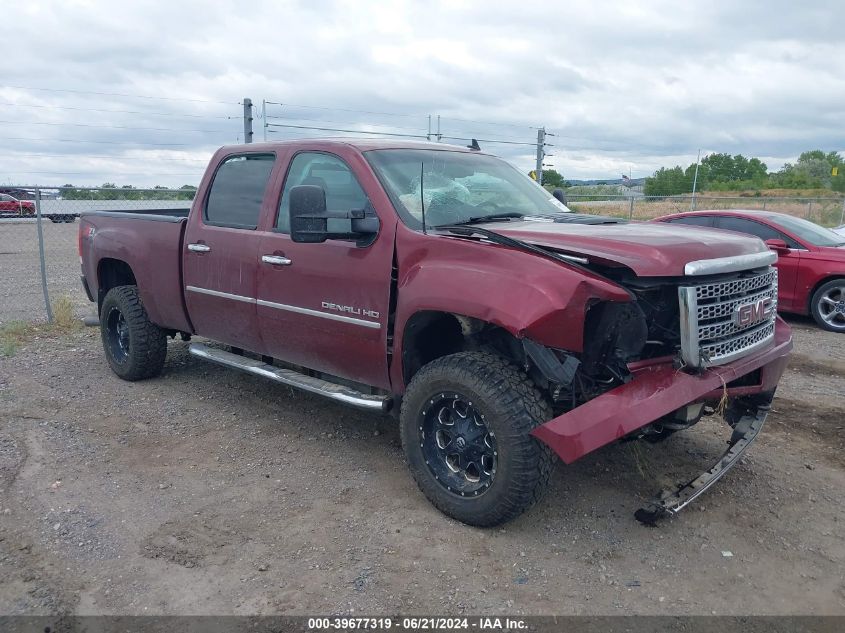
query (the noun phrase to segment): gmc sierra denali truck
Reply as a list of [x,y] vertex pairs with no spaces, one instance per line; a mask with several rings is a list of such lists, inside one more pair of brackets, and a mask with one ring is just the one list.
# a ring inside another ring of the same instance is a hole
[[78,233],[84,288],[97,309],[107,363],[120,378],[139,381],[162,373],[169,337],[203,337],[189,346],[191,355],[398,419],[406,461],[420,489],[439,510],[470,525],[491,526],[512,519],[530,507],[548,485],[555,454],[567,464],[618,439],[659,441],[696,424],[703,414],[721,413],[730,428],[727,452],[693,482],[659,494],[637,513],[643,522],[677,512],[729,470],[760,431],[792,346],[790,329],[777,316],[776,255],[757,238],[717,231],[575,214],[506,162],[479,151],[431,143],[328,139],[230,146],[215,152],[188,212],[84,213]]

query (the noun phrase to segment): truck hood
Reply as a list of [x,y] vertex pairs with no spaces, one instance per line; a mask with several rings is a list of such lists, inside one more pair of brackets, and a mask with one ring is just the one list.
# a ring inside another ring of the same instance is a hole
[[685,264],[694,261],[751,254],[768,251],[766,245],[758,238],[719,230],[687,226],[679,227],[658,223],[599,223],[555,222],[528,219],[506,223],[485,223],[485,228],[508,237],[563,253],[583,256],[597,263],[626,266],[642,277],[683,276]]

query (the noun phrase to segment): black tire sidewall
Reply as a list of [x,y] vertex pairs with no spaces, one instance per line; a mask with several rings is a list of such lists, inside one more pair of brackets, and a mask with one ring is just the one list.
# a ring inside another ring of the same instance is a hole
[[[119,286],[109,290],[100,309],[101,337],[105,355],[109,365],[115,374],[122,379],[132,381],[152,377],[159,374],[163,365],[166,353],[166,336],[162,330],[150,322],[142,305],[135,286]],[[108,330],[109,315],[116,310],[122,314],[128,327],[129,343],[129,351],[127,356],[122,362],[113,356]]]
[[820,286],[813,295],[811,302],[811,313],[818,326],[825,330],[837,333],[845,333],[845,327],[841,328],[836,328],[832,326],[823,319],[819,307],[822,296],[831,288],[836,286],[845,285],[845,279],[833,279]]
[[[485,527],[497,525],[513,518],[532,505],[537,492],[529,485],[526,490],[516,491],[513,487],[521,488],[526,470],[530,472],[543,459],[550,459],[547,448],[528,434],[529,429],[545,421],[531,416],[527,407],[522,408],[522,424],[514,425],[513,389],[500,389],[494,384],[484,384],[471,378],[467,381],[462,371],[451,371],[444,364],[434,371],[420,370],[403,398],[400,428],[402,443],[408,465],[419,487],[430,501],[444,513],[467,524]],[[477,496],[464,496],[447,490],[436,478],[426,463],[420,442],[420,429],[421,413],[431,398],[445,391],[455,392],[465,397],[484,418],[485,423],[496,439],[497,455],[496,473],[488,489]],[[502,362],[502,371],[516,371]],[[532,499],[519,498],[525,494],[530,494]]]

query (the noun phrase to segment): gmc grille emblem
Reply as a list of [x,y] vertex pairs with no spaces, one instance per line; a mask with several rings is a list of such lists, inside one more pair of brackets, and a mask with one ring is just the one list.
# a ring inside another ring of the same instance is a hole
[[733,315],[733,322],[739,327],[744,328],[761,322],[765,320],[772,314],[773,302],[771,298],[765,298],[751,303],[738,305],[735,309]]

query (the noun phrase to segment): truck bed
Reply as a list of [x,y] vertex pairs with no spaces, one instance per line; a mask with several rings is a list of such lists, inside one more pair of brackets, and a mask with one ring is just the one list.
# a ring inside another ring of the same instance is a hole
[[134,219],[142,219],[158,221],[176,221],[187,218],[190,211],[190,207],[180,208],[142,209],[136,210],[122,209],[89,211],[83,212],[81,216],[99,216],[126,217]]
[[150,209],[143,212],[121,211],[95,211],[83,213],[80,219],[80,240],[83,274],[96,301],[101,275],[107,270],[112,260],[128,264],[137,283],[143,304],[151,321],[166,329],[188,332],[192,330],[184,302],[182,276],[182,249],[188,209]]

